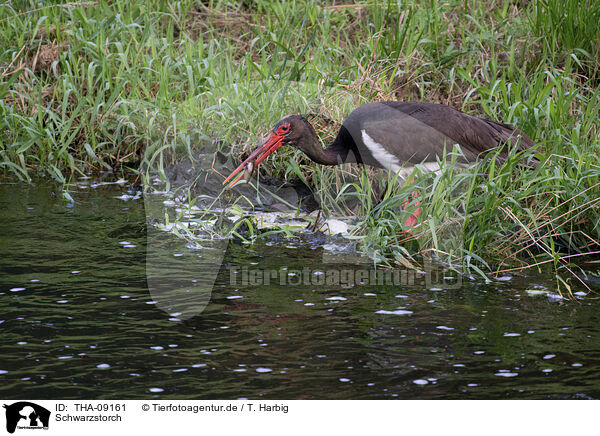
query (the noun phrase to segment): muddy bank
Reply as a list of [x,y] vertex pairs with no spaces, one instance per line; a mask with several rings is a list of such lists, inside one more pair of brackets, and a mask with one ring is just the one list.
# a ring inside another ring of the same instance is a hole
[[252,206],[258,210],[267,211],[287,211],[294,210],[309,213],[318,209],[320,203],[310,188],[298,180],[288,182],[257,171],[250,183],[240,184],[230,190],[223,191],[223,181],[238,164],[233,159],[216,150],[209,150],[203,149],[195,154],[192,160],[189,156],[178,159],[171,165],[165,168],[165,173],[171,188],[181,195],[189,193],[192,197],[196,198],[196,205],[201,208],[210,206],[216,198],[220,199],[222,205],[231,204],[237,201],[242,201],[241,207]]

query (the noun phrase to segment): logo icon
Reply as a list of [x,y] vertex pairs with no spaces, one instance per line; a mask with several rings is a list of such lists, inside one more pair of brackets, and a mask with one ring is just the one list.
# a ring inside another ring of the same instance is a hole
[[6,428],[9,433],[14,433],[16,428],[23,429],[48,429],[50,415],[50,411],[43,407],[31,402],[22,401],[7,405],[2,406],[6,409]]

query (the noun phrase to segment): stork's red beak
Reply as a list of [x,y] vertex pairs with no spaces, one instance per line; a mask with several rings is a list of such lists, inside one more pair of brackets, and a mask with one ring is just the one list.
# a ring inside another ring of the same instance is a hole
[[[264,142],[243,162],[227,177],[223,183],[225,184],[244,168],[249,162],[252,162],[254,168],[275,151],[282,146],[282,142],[283,136],[277,134],[273,132],[271,132]],[[240,179],[245,175],[243,173],[227,186],[227,190],[235,186]]]

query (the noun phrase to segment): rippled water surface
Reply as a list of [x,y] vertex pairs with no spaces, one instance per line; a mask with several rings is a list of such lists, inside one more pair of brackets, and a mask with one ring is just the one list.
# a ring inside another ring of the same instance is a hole
[[[543,277],[506,277],[494,284],[465,280],[459,289],[443,289],[418,276],[381,285],[368,279],[370,266],[343,255],[327,262],[328,245],[344,243],[317,238],[291,242],[270,240],[250,246],[233,241],[190,248],[181,239],[147,226],[151,204],[163,205],[160,195],[145,199],[129,185],[82,180],[70,192],[75,202],[66,201],[54,185],[0,184],[0,396],[6,398],[64,399],[155,398],[371,399],[400,398],[407,399],[600,398],[600,304],[594,300],[568,301],[528,294],[526,290],[554,290],[553,282]],[[269,285],[259,284],[255,271],[276,271]],[[325,272],[340,272],[327,283]]]

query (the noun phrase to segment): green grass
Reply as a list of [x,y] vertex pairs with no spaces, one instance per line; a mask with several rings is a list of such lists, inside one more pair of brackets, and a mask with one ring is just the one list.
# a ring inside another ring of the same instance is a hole
[[[421,176],[412,187],[390,183],[386,173],[347,166],[335,169],[315,166],[294,150],[282,150],[260,170],[281,178],[302,178],[319,194],[325,215],[358,213],[364,219],[359,236],[365,249],[380,259],[417,266],[423,256],[433,255],[466,270],[490,272],[519,268],[549,268],[556,273],[560,290],[575,283],[572,261],[587,259],[579,254],[600,250],[600,162],[598,158],[600,143],[599,4],[590,0],[483,1],[360,1],[343,5],[316,1],[290,1],[126,2],[118,0],[109,4],[13,2],[0,5],[0,165],[3,175],[27,180],[47,176],[65,183],[73,174],[145,164],[161,172],[177,156],[193,155],[196,148],[210,146],[237,157],[250,150],[281,116],[294,112],[310,115],[324,144],[333,138],[343,118],[356,106],[373,100],[423,100],[447,104],[473,114],[516,124],[539,144],[540,167],[526,172],[519,165],[525,156],[514,156],[502,165],[491,157],[475,168],[456,172],[450,162],[439,175]],[[422,193],[420,226],[408,236],[402,227],[407,214],[401,208],[414,188]],[[350,209],[349,201],[359,198],[360,210]]]

